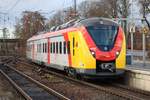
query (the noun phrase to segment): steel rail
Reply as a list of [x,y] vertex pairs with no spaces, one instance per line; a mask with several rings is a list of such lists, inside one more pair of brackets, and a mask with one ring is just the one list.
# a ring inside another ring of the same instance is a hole
[[1,72],[3,76],[6,77],[13,86],[14,87],[19,91],[26,100],[32,100],[32,98],[25,92],[14,82],[11,78],[0,69],[0,74]]
[[[80,80],[76,80],[78,79],[71,78],[65,75],[57,73],[58,72],[51,71],[40,67],[44,72],[52,74],[62,78],[64,78],[71,81],[79,83],[83,85],[84,85],[95,88],[99,90],[107,93],[110,94],[120,97],[125,99],[134,100],[145,100],[142,98],[140,98],[136,96],[129,94],[125,93],[127,92],[120,91],[118,92],[114,90],[111,90],[105,87],[98,85],[97,85],[87,82]],[[29,66],[36,67],[28,63],[21,61],[19,61],[19,62],[28,66]]]
[[35,80],[27,75],[23,73],[22,73],[14,68],[8,65],[6,66],[8,66],[15,71],[21,75],[27,78],[31,81],[35,83],[46,90],[50,93],[52,93],[57,96],[61,98],[62,99],[66,100],[70,100],[70,99],[61,94],[50,88],[45,85],[44,85],[36,80]]
[[131,91],[141,94],[148,96],[150,96],[150,92],[142,90],[136,89],[137,88],[127,87],[127,86],[116,83],[112,83],[110,84],[119,88],[125,89]]
[[[52,89],[46,86],[35,80],[28,76],[23,73],[22,73],[9,65],[7,65],[7,67],[14,71],[18,74],[22,76],[23,77],[24,77],[31,82],[35,84],[41,88],[45,90],[50,94],[54,94],[52,95],[55,96],[60,99],[65,100],[70,100],[70,99],[66,97]],[[28,95],[30,94],[28,94],[18,85],[6,74],[5,74],[4,70],[3,72],[1,68],[0,72],[11,82],[9,83],[13,83],[12,84],[24,97],[28,100],[32,100],[32,98]]]

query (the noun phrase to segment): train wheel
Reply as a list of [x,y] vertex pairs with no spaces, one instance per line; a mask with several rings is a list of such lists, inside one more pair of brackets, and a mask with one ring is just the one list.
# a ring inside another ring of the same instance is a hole
[[71,68],[66,68],[65,70],[68,76],[73,78],[77,78],[77,74],[75,69]]
[[79,74],[77,74],[76,78],[80,80],[84,80],[83,76]]

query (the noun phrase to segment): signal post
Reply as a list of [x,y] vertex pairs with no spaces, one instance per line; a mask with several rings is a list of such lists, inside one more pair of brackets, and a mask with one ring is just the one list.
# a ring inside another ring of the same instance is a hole
[[133,64],[133,35],[135,32],[135,24],[133,22],[132,24],[129,31],[130,31],[131,37],[131,54],[132,52],[131,57],[131,64]]
[[142,29],[143,37],[143,66],[145,66],[146,58],[145,51],[146,53],[146,44],[145,39],[146,41],[145,37],[148,32],[149,31],[147,27],[143,27]]

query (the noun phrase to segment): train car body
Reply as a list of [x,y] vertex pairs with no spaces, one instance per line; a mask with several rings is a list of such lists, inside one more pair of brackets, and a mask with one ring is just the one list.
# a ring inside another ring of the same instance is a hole
[[69,73],[75,75],[75,74],[94,77],[101,77],[105,76],[105,77],[122,75],[124,72],[126,61],[126,49],[125,36],[123,31],[121,27],[116,23],[108,19],[102,18],[88,18],[90,19],[85,19],[80,21],[77,23],[72,27],[67,28],[57,31],[52,32],[48,32],[44,34],[34,36],[27,40],[27,58],[39,64],[43,64],[47,66],[55,68],[60,70],[64,70]]

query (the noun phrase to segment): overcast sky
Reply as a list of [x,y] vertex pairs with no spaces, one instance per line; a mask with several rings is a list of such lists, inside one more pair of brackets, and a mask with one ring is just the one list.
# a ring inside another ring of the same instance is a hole
[[[1,29],[5,27],[8,27],[9,28],[9,32],[12,33],[16,19],[21,17],[22,10],[23,11],[27,10],[32,11],[39,11],[44,14],[44,15],[44,16],[48,17],[52,15],[55,12],[59,10],[63,10],[61,9],[71,6],[73,6],[73,1],[75,0],[0,0],[0,28]],[[142,17],[138,15],[139,11],[139,7],[136,6],[140,6],[135,2],[133,6],[134,9],[132,13],[134,13],[135,17]],[[78,4],[86,0],[76,0]],[[0,31],[0,36],[2,36],[2,32]],[[2,14],[1,13],[7,13],[6,15]],[[43,13],[47,13],[45,14]],[[4,20],[5,18],[5,22]]]
[[[0,0],[0,8],[1,8],[0,10],[2,11],[6,11],[10,10],[10,12],[13,11],[18,12],[26,10],[38,10],[49,11],[59,9],[61,9],[67,6],[69,6],[73,4],[73,0]],[[84,0],[76,0],[79,2],[80,2]],[[11,9],[12,8],[14,9]]]
[[[52,15],[55,12],[59,10],[63,10],[61,9],[71,6],[73,6],[73,1],[75,0],[0,0],[0,29],[7,26],[8,28],[9,26],[9,31],[12,32],[14,28],[13,26],[15,22],[16,19],[21,17],[21,16],[22,11],[28,10],[29,11],[39,11],[44,14],[44,16],[48,17]],[[85,0],[77,0],[78,5],[81,2]],[[2,32],[0,30],[0,36],[2,36]],[[6,13],[8,14],[3,14],[1,13]],[[5,23],[4,21],[5,18]]]

